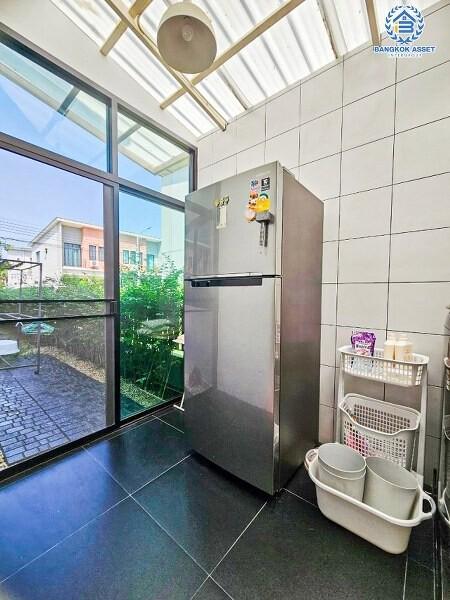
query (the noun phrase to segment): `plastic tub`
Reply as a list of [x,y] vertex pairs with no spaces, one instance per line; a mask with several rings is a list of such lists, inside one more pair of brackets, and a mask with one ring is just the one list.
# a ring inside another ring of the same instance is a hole
[[402,467],[385,459],[377,457],[368,457],[366,460],[367,466],[365,487],[363,501],[370,506],[388,515],[401,519],[409,519],[419,488],[417,480],[413,474]]
[[[416,526],[425,520],[432,518],[436,508],[433,499],[420,488],[409,520],[402,520],[385,514],[324,484],[318,479],[318,466],[317,451],[313,450],[308,452],[305,458],[305,465],[309,471],[309,475],[316,487],[318,505],[320,510],[326,517],[387,552],[394,554],[399,554],[405,551],[408,545],[412,527]],[[431,509],[429,513],[424,513],[422,507],[423,500],[427,501]]]
[[0,340],[0,356],[3,355],[7,355],[16,354],[19,352],[19,348],[17,342],[14,340]]

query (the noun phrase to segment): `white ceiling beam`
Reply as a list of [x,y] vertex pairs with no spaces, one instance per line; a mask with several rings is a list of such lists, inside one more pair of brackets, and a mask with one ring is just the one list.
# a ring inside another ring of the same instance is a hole
[[[104,42],[100,49],[101,53],[106,56],[112,49],[129,27],[126,22],[121,19],[117,24],[112,32]],[[141,15],[151,3],[153,0],[135,0],[129,10],[129,15],[132,17],[137,17]]]
[[222,130],[226,130],[227,122],[224,118],[207,100],[184,75],[175,70],[166,63],[160,54],[156,44],[146,32],[142,28],[139,23],[139,17],[132,17],[121,0],[105,0],[112,10],[126,23],[128,27],[153,55],[167,70],[177,82],[193,99],[205,112]]
[[[288,0],[276,9],[222,53],[219,57],[217,57],[210,67],[201,73],[197,74],[191,81],[194,86],[214,72],[226,62],[248,45],[305,1],[306,0]],[[186,90],[180,88],[160,104],[161,108],[166,108],[186,93]]]
[[369,24],[371,36],[371,40],[373,45],[379,45],[381,39],[377,21],[376,10],[374,0],[365,0],[366,7]]
[[347,47],[335,6],[334,0],[316,0],[330,41],[330,43],[336,58],[344,55],[347,51]]

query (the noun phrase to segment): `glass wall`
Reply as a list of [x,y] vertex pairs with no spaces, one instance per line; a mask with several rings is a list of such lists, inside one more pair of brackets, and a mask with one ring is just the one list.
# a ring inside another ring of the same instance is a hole
[[[5,32],[0,28],[0,470],[113,425],[117,427],[121,420],[183,395],[183,272],[184,216],[179,203],[190,190],[193,150],[121,106],[115,97],[85,81],[82,75],[65,74],[64,70]],[[126,191],[118,194],[126,178]],[[113,218],[120,212],[120,226]]]
[[183,295],[184,229],[184,213],[162,206],[141,197],[121,192],[119,202],[120,244],[120,329],[121,413],[123,418],[183,395]]
[[190,154],[166,139],[159,133],[144,125],[119,108],[118,119],[118,146],[119,154],[118,158],[119,174],[122,177],[183,201],[189,190]]
[[107,347],[112,345],[112,319],[105,295],[105,264],[99,260],[98,249],[105,247],[104,224],[104,188],[102,184],[7,151],[0,149],[0,205],[2,209],[0,217],[0,464],[4,468],[100,430],[114,423],[113,398],[107,395]]
[[0,131],[46,149],[59,153],[70,158],[103,170],[107,170],[107,105],[68,81],[61,78],[0,42]]

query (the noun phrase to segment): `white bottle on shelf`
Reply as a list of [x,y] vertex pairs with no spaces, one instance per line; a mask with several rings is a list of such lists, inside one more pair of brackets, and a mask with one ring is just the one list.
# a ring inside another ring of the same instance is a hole
[[412,361],[413,356],[412,355],[412,344],[409,340],[406,333],[401,333],[398,339],[395,344],[395,360],[405,362],[405,361],[409,362]]
[[396,338],[394,333],[392,332],[388,332],[386,342],[385,340],[384,347],[384,357],[385,359],[394,360],[395,356]]

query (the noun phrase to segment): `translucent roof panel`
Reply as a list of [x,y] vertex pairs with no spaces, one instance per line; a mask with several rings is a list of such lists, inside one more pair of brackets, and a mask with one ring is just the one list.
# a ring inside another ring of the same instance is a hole
[[[371,38],[365,0],[305,0],[292,10],[196,85],[203,97],[228,121],[245,111],[331,62],[339,56],[367,42]],[[285,4],[286,0],[192,0],[211,17],[216,36],[219,56]],[[116,61],[159,102],[171,96],[179,87],[177,82],[137,38],[134,33],[128,30],[110,52],[110,57]],[[99,46],[103,45],[119,19],[108,6],[105,0],[51,0],[60,8]],[[166,108],[181,122],[197,136],[217,127],[201,106],[186,93]],[[140,26],[155,41],[160,20],[167,8],[180,0],[152,0],[140,18]],[[392,0],[375,0],[380,31],[383,31],[385,14],[391,8]],[[416,0],[415,4],[422,9],[434,4],[434,0]],[[135,0],[121,0],[121,5],[130,10]]]

